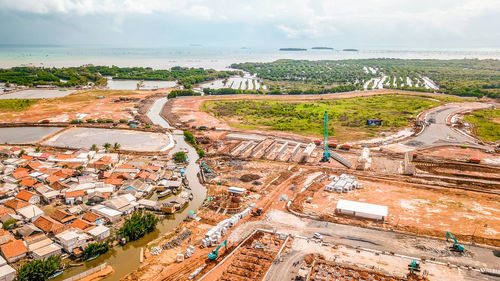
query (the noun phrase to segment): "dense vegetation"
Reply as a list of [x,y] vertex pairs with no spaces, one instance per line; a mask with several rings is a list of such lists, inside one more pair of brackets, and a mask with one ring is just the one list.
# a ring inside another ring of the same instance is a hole
[[204,151],[198,144],[196,140],[196,139],[192,133],[188,131],[184,131],[184,134],[183,132],[186,141],[192,145],[196,150],[199,157],[202,158],[204,155]]
[[60,256],[53,256],[45,259],[30,261],[21,266],[17,272],[16,278],[13,280],[18,281],[41,281],[48,280],[49,277],[55,273],[60,266],[61,262]]
[[[329,129],[332,136],[336,135],[339,139],[346,139],[342,134],[346,131],[362,131],[373,134],[379,131],[405,126],[422,110],[439,105],[442,101],[422,96],[389,94],[366,97],[361,97],[346,99],[313,100],[305,102],[273,101],[257,100],[230,100],[208,101],[203,104],[202,110],[209,111],[214,115],[228,120],[230,124],[237,127],[254,129],[261,128],[312,135],[321,136],[323,131],[323,114],[326,109],[329,114]],[[382,119],[382,127],[366,126],[366,119]]]
[[109,243],[105,241],[106,242],[99,242],[89,243],[85,249],[83,250],[82,259],[84,260],[106,253],[110,248],[110,247]]
[[179,163],[185,163],[186,161],[186,153],[182,151],[181,151],[174,153],[173,156],[174,161],[178,162]]
[[186,89],[182,90],[173,90],[169,93],[167,97],[170,98],[174,98],[180,96],[200,96],[201,94],[190,89]]
[[486,141],[495,142],[500,141],[500,109],[486,109],[473,112],[472,114],[465,117],[465,121],[473,125],[475,133],[479,138]]
[[186,88],[190,88],[192,84],[198,83],[210,80],[227,78],[237,73],[232,71],[218,71],[211,69],[177,67],[173,67],[169,70],[156,70],[151,68],[137,67],[131,67],[123,68],[115,66],[110,67],[106,66],[100,66],[87,65],[78,67],[56,68],[28,67],[15,67],[8,69],[0,69],[0,82],[10,83],[14,83],[18,85],[34,86],[39,85],[54,85],[64,87],[71,87],[93,85],[101,86],[107,83],[105,76],[110,76],[116,79],[158,80],[171,81],[177,81]]
[[134,241],[142,237],[146,234],[152,232],[156,227],[158,220],[153,214],[147,212],[143,213],[142,211],[138,211],[133,214],[130,219],[127,219],[124,224],[120,229],[118,233],[124,238],[128,241]]
[[36,103],[37,101],[38,100],[30,99],[3,99],[5,100],[0,100],[0,112],[8,112],[17,111],[15,112],[22,111],[28,109],[31,105]]
[[[480,97],[484,96],[493,97],[500,97],[500,60],[475,60],[471,59],[455,60],[414,60],[392,59],[363,59],[360,60],[318,61],[296,60],[279,60],[268,63],[248,63],[232,64],[232,68],[241,69],[257,75],[264,80],[271,90],[281,90],[300,89],[304,91],[312,89],[326,89],[343,85],[350,85],[357,89],[361,89],[373,78],[383,79],[382,84],[384,88],[426,91],[434,91],[425,87],[424,77],[428,77],[439,86],[439,92],[456,95]],[[374,87],[373,82],[368,88]]]

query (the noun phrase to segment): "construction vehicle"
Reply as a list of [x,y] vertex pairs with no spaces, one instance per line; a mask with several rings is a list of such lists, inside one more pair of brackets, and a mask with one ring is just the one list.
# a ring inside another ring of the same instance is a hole
[[219,250],[222,246],[223,245],[225,246],[225,250],[227,250],[227,240],[224,240],[218,247],[208,254],[208,256],[209,260],[213,261],[213,260],[217,259],[218,255],[218,252]]
[[479,164],[481,160],[477,158],[470,158],[466,160],[467,163],[478,164]]
[[328,162],[331,155],[328,149],[329,149],[328,136],[328,113],[329,112],[325,111],[324,116],[324,149],[323,156],[321,160],[323,162]]
[[263,211],[263,208],[254,208],[251,213],[252,216],[256,217],[261,215]]
[[420,272],[420,261],[414,260],[413,259],[409,265],[408,264],[408,269],[410,274],[416,274],[416,273]]
[[[348,168],[352,168],[352,164],[349,161],[338,154],[334,153],[335,152],[330,153],[329,148],[330,146],[328,140],[328,113],[329,112],[325,111],[324,116],[324,148],[323,155],[321,161],[322,162],[328,162],[330,158],[330,157]],[[342,149],[343,146],[346,146],[344,145],[340,147]]]
[[210,170],[205,162],[202,162],[201,166],[202,165],[204,169],[205,174],[206,173],[210,173],[212,172],[211,169]]
[[457,240],[451,233],[447,232],[446,235],[446,241],[448,241],[450,237],[454,240],[454,242],[453,246],[450,247],[451,250],[462,253],[465,251],[465,246],[463,244],[459,244]]

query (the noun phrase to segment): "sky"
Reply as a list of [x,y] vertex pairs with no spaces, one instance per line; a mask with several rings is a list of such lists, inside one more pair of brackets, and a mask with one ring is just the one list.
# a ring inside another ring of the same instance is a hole
[[315,0],[77,0],[0,0],[0,44],[23,45],[101,45],[127,47],[177,47],[195,44],[206,46],[259,47],[298,47],[329,46],[337,48],[431,49],[500,48],[500,0]]

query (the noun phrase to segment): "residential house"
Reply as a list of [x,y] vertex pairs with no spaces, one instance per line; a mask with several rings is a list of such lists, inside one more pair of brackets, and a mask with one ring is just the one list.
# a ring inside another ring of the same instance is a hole
[[72,215],[72,214],[65,211],[65,210],[58,209],[54,211],[50,217],[61,223],[65,225],[67,224],[71,224],[75,219],[76,221],[76,216]]
[[114,223],[118,222],[121,218],[122,214],[122,212],[118,211],[102,205],[97,205],[93,207],[92,206],[91,211],[97,214],[102,216],[109,221],[109,222]]
[[84,248],[89,242],[91,238],[88,234],[84,233],[83,231],[72,228],[71,228],[60,233],[55,236],[56,238],[62,246],[65,251],[69,253],[72,253],[74,249],[80,247]]
[[16,230],[17,235],[18,235],[24,238],[37,235],[43,233],[43,231],[34,225],[32,224],[26,224]]
[[86,212],[83,216],[82,219],[93,224],[97,224],[97,225],[101,224],[105,224],[105,220],[103,216],[89,211],[90,212]]
[[16,274],[16,270],[10,266],[6,264],[0,266],[0,281],[11,281],[15,278]]
[[0,245],[2,245],[14,240],[15,240],[11,233],[9,231],[2,229],[0,229]]
[[83,190],[77,190],[75,191],[66,192],[65,194],[65,198],[66,204],[71,205],[75,204],[76,203],[83,203],[83,198],[85,194],[85,191]]
[[31,177],[26,177],[22,179],[21,180],[19,183],[20,186],[22,186],[30,188],[34,187],[38,182],[38,180]]
[[135,208],[127,198],[122,197],[118,197],[106,201],[102,204],[105,206],[112,209],[117,211],[123,214],[128,214],[132,212]]
[[99,226],[93,228],[87,231],[96,241],[100,241],[105,239],[109,237],[110,235],[110,229],[107,227],[103,225],[99,225]]
[[27,202],[32,204],[36,204],[40,203],[40,196],[32,192],[25,190],[21,190],[16,196],[16,198]]
[[33,259],[38,260],[47,258],[51,256],[57,256],[61,254],[62,252],[62,247],[59,245],[55,243],[51,243],[51,244],[36,249],[31,252]]
[[121,187],[121,191],[132,192],[130,193],[136,194],[136,197],[142,197],[147,195],[153,190],[153,186],[147,183],[140,179],[132,179],[134,180],[129,180],[124,183]]
[[23,240],[15,240],[0,246],[1,251],[4,258],[10,263],[16,262],[26,257],[28,250]]
[[88,222],[81,219],[76,219],[71,225],[71,227],[79,229],[86,231],[87,231],[95,227],[94,225]]
[[17,213],[23,217],[27,220],[31,222],[35,221],[37,219],[41,216],[45,214],[44,213],[40,208],[35,205],[31,205],[27,206],[17,210]]
[[3,203],[5,206],[15,210],[20,209],[27,206],[30,206],[31,204],[27,202],[15,198],[7,201],[4,201]]
[[109,197],[109,193],[106,195],[100,192],[95,192],[89,195],[88,196],[87,203],[88,205],[92,205],[99,204],[103,202]]
[[92,168],[94,168],[98,170],[106,170],[110,169],[113,165],[113,164],[112,160],[110,156],[104,156],[102,157],[96,161],[88,164],[87,167]]
[[58,233],[64,229],[64,225],[53,219],[49,217],[45,216],[41,216],[33,222],[34,225],[45,232],[46,234],[53,235],[57,233]]

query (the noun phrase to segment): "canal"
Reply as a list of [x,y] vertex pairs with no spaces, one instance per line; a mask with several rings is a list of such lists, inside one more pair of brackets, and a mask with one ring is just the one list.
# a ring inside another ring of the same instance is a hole
[[[187,150],[190,160],[185,170],[187,179],[193,195],[193,199],[188,206],[180,213],[175,214],[173,218],[164,220],[159,223],[157,229],[153,232],[136,241],[127,243],[124,247],[116,247],[94,260],[87,262],[83,266],[71,268],[67,270],[61,275],[53,280],[60,281],[80,273],[97,266],[102,263],[106,262],[114,268],[114,274],[105,279],[107,281],[116,281],[139,267],[139,261],[140,249],[145,246],[151,241],[172,230],[180,224],[187,216],[189,211],[198,209],[202,204],[206,197],[206,189],[199,181],[198,177],[199,167],[196,163],[199,157],[195,149],[185,142],[182,131],[174,132],[173,138],[176,144],[169,154],[170,155],[181,150]],[[154,124],[158,124],[163,127],[171,126],[158,114],[166,101],[166,98],[155,101],[148,115]]]

